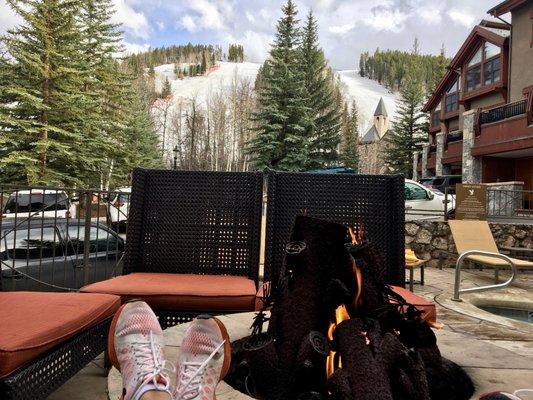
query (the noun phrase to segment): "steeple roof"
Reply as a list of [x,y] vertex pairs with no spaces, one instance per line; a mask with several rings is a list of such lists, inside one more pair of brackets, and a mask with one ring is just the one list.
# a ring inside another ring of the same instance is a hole
[[374,114],[374,116],[382,116],[386,117],[388,116],[385,105],[382,97],[380,100]]

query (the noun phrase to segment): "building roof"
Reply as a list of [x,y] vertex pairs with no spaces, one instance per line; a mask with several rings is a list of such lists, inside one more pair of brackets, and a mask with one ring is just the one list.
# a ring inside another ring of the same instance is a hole
[[384,102],[382,96],[375,111],[374,116],[382,116],[386,117],[388,116]]
[[494,7],[487,11],[487,13],[495,17],[498,17],[511,11],[515,8],[525,3],[528,0],[505,0]]
[[457,77],[458,74],[457,69],[462,66],[465,61],[472,55],[472,52],[476,50],[480,40],[484,39],[492,43],[503,47],[508,41],[510,31],[510,27],[506,25],[484,20],[480,24],[476,25],[467,38],[455,56],[449,64],[447,73],[444,76],[423,109],[424,112],[428,112],[433,109],[441,98],[442,94]]
[[371,127],[361,139],[360,142],[363,144],[368,144],[376,142],[380,140],[380,137],[376,128],[374,124]]

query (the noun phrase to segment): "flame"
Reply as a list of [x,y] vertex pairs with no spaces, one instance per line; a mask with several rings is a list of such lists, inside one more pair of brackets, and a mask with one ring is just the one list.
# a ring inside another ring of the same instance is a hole
[[[332,341],[334,339],[333,335],[337,325],[346,320],[351,319],[345,306],[346,305],[340,305],[335,311],[335,322],[330,323],[327,334],[328,340]],[[326,363],[326,373],[328,378],[333,374],[335,370],[342,367],[342,362],[339,356],[336,360],[336,352],[330,351],[327,358]]]
[[[334,341],[334,333],[336,328],[342,321],[349,320],[350,316],[345,305],[340,305],[335,311],[335,321],[330,323],[327,332],[327,337],[329,341]],[[342,360],[340,356],[337,356],[336,352],[330,350],[326,362],[326,374],[328,379],[337,369],[342,368]],[[360,305],[363,281],[361,272],[354,259],[352,257],[352,267],[357,283],[357,292],[354,299],[354,305],[356,308]],[[352,243],[357,243],[357,239],[352,229],[350,227],[349,231],[352,238]],[[365,342],[368,346],[370,342],[366,332],[359,333],[365,338]]]

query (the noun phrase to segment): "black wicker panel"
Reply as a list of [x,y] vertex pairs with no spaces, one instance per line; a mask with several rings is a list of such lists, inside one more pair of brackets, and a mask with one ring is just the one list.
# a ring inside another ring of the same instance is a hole
[[207,314],[215,316],[218,315],[225,315],[235,313],[235,311],[202,311],[203,312],[195,311],[179,311],[159,310],[155,311],[162,329],[166,329],[176,325],[189,322],[201,314]]
[[134,171],[129,217],[124,273],[137,272],[150,272],[216,274],[247,276],[257,282],[258,278],[263,174],[258,173],[148,170],[138,169]]
[[108,332],[110,327],[111,319],[108,320],[92,328],[77,335],[40,357],[24,368],[0,381],[0,399],[5,400],[37,400],[44,399],[77,373],[96,357],[106,349]]
[[289,238],[295,215],[302,214],[324,219],[357,228],[363,227],[369,240],[384,254],[386,271],[380,271],[389,283],[403,286],[405,281],[404,248],[404,178],[399,175],[316,174],[302,173],[280,173],[270,173],[268,180],[268,192],[265,273],[265,281],[277,279],[277,273],[282,265],[285,246]]

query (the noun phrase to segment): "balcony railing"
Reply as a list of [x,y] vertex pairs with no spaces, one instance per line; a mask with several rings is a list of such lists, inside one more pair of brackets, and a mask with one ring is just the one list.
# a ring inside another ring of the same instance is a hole
[[498,107],[488,110],[482,112],[480,118],[480,124],[486,124],[496,122],[519,115],[526,113],[527,104],[527,100],[525,99],[515,102],[511,103]]
[[454,131],[447,134],[447,142],[450,143],[460,141],[463,139],[463,131]]

